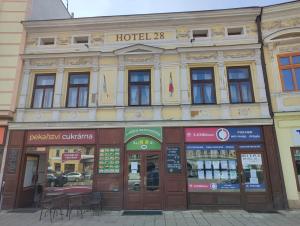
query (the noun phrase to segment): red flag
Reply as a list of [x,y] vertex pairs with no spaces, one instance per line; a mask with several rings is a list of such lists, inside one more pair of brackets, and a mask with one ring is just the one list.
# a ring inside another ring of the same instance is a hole
[[172,96],[174,91],[173,81],[172,77],[172,73],[170,73],[169,89],[170,96]]

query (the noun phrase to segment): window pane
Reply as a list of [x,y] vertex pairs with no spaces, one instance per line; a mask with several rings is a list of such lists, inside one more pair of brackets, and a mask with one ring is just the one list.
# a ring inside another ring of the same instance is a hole
[[132,154],[128,155],[128,190],[131,191],[140,191],[141,181],[141,156],[138,154]]
[[215,97],[214,93],[213,84],[204,84],[204,99],[205,101],[203,102],[208,103],[215,103]]
[[212,70],[210,69],[193,69],[192,72],[192,80],[211,80],[212,78]]
[[43,89],[37,89],[35,90],[34,99],[33,108],[40,108],[42,107],[43,93]]
[[77,105],[77,88],[70,88],[69,90],[68,103],[68,107],[76,107]]
[[300,68],[296,68],[295,71],[297,86],[298,90],[300,90]]
[[251,91],[250,83],[248,82],[245,82],[241,83],[241,88],[242,98],[242,102],[252,102],[252,98]]
[[293,78],[292,71],[289,69],[284,69],[286,70],[282,70],[283,81],[284,91],[291,91],[295,89],[294,87]]
[[138,86],[131,86],[130,91],[130,104],[133,105],[138,105],[139,103],[138,88]]
[[88,84],[88,75],[81,74],[83,75],[77,74],[79,75],[71,75],[70,79],[70,83],[74,85],[77,84]]
[[85,107],[87,106],[88,94],[88,88],[86,87],[81,87],[79,90],[79,101],[78,106],[81,107]]
[[156,153],[155,155],[147,155],[146,158],[146,190],[149,191],[157,191],[159,188],[160,177],[159,172],[159,157]]
[[229,68],[228,71],[229,75],[229,79],[248,79],[249,77],[249,73],[248,68]]
[[201,93],[202,88],[200,84],[193,84],[193,101],[196,105],[197,104],[203,103],[202,92]]
[[28,156],[26,158],[26,166],[24,178],[23,187],[27,187],[34,186],[37,181],[37,173],[38,157],[34,157]]
[[38,76],[37,79],[36,83],[38,86],[53,85],[54,85],[54,76]]
[[298,182],[297,182],[299,185],[300,187],[300,149],[296,149],[298,150],[295,150],[294,155],[296,170],[297,175],[296,175],[298,179]]
[[149,82],[150,80],[150,75],[148,71],[131,71],[130,74],[130,81],[133,82]]
[[236,83],[231,83],[230,86],[231,102],[234,103],[239,103],[240,101],[238,86],[238,84]]
[[42,107],[47,108],[51,108],[52,106],[53,90],[52,88],[48,88],[50,89],[45,89],[44,102],[44,106]]
[[290,60],[289,57],[280,57],[280,65],[289,65],[290,64]]
[[141,105],[149,105],[150,103],[149,86],[142,86],[141,89]]
[[293,61],[293,64],[300,64],[300,56],[294,56],[292,57]]
[[[69,189],[76,186],[76,192],[81,193],[86,193],[92,191],[93,176],[94,160],[94,148],[86,146],[67,146],[69,147],[58,146],[56,147],[49,147],[47,174],[46,191],[68,193],[73,189]],[[57,158],[57,152],[60,155]],[[63,151],[66,149],[67,151]]]
[[238,179],[236,150],[235,150],[233,145],[220,145],[209,144],[205,145],[188,145],[186,152],[187,163],[188,183],[188,192],[240,192],[240,184]]

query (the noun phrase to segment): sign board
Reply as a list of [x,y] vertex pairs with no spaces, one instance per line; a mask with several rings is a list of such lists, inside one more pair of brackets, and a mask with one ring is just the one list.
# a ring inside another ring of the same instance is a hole
[[136,136],[142,135],[146,136],[150,136],[157,139],[158,140],[162,142],[162,128],[160,127],[149,127],[147,128],[125,128],[125,134],[124,141],[126,142],[132,138]]
[[101,148],[99,151],[99,160],[98,173],[102,174],[111,173],[120,173],[120,149],[118,148]]
[[161,150],[161,144],[155,140],[151,138],[147,137],[139,137],[129,142],[126,147],[128,151],[129,150],[137,150],[135,151],[142,150]]
[[6,167],[7,173],[11,174],[15,174],[16,172],[18,158],[19,152],[19,150],[9,149],[7,155],[7,160]]
[[81,153],[63,153],[62,156],[62,162],[64,162],[72,160],[81,160]]
[[185,142],[196,142],[200,143],[203,142],[242,142],[247,141],[247,142],[251,141],[253,142],[262,140],[262,133],[261,128],[257,127],[230,127],[226,128],[218,127],[207,127],[205,128],[186,128],[185,131]]
[[91,144],[95,144],[96,142],[96,131],[94,130],[51,130],[47,131],[43,130],[45,131],[29,131],[27,132],[26,141],[26,145],[67,145],[69,144],[74,145]]
[[6,128],[2,127],[0,127],[0,145],[4,145],[5,141],[5,134]]
[[293,137],[294,145],[298,145],[296,146],[300,145],[300,128],[293,130]]
[[180,173],[181,171],[181,162],[180,151],[180,147],[167,147],[167,169],[169,173]]
[[261,154],[241,154],[241,158],[243,167],[243,169],[247,169],[249,166],[250,165],[262,165],[262,158]]

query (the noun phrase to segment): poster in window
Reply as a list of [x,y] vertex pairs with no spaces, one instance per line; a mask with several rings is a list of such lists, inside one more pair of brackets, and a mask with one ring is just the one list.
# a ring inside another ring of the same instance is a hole
[[234,180],[237,179],[237,172],[234,170],[230,170],[230,179]]
[[219,169],[219,161],[213,161],[213,169]]
[[204,170],[198,170],[198,179],[203,180],[205,179]]
[[234,170],[236,169],[236,161],[234,160],[230,160],[228,161],[229,163],[229,169]]
[[197,162],[197,168],[199,169],[203,169],[203,162],[204,161],[200,160],[198,161]]
[[167,169],[169,173],[180,173],[181,171],[181,162],[180,151],[180,147],[167,147]]
[[228,177],[228,171],[222,171],[221,174],[221,179],[226,180],[230,179]]
[[214,170],[214,178],[215,180],[219,180],[221,177],[220,171],[218,170]]
[[221,169],[228,169],[228,167],[227,160],[222,160],[221,163]]
[[211,169],[212,166],[212,162],[210,160],[206,160],[205,163],[205,169]]
[[120,173],[120,149],[118,148],[101,148],[99,152],[99,158],[98,173],[102,174],[109,173]]
[[212,172],[211,170],[206,170],[206,179],[207,179],[210,180],[208,179],[213,179]]

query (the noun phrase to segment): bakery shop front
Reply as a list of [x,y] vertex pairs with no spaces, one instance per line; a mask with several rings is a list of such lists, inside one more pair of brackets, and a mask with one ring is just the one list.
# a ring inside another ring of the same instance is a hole
[[213,208],[237,208],[261,210],[269,210],[274,208],[276,201],[281,199],[279,183],[270,176],[279,173],[276,156],[272,126],[249,126],[247,127],[157,127],[52,130],[11,131],[7,155],[4,177],[6,184],[4,195],[4,208],[30,207],[38,200],[39,192],[85,193],[92,191],[100,191],[103,195],[103,206],[107,209],[154,209],[167,210]]

